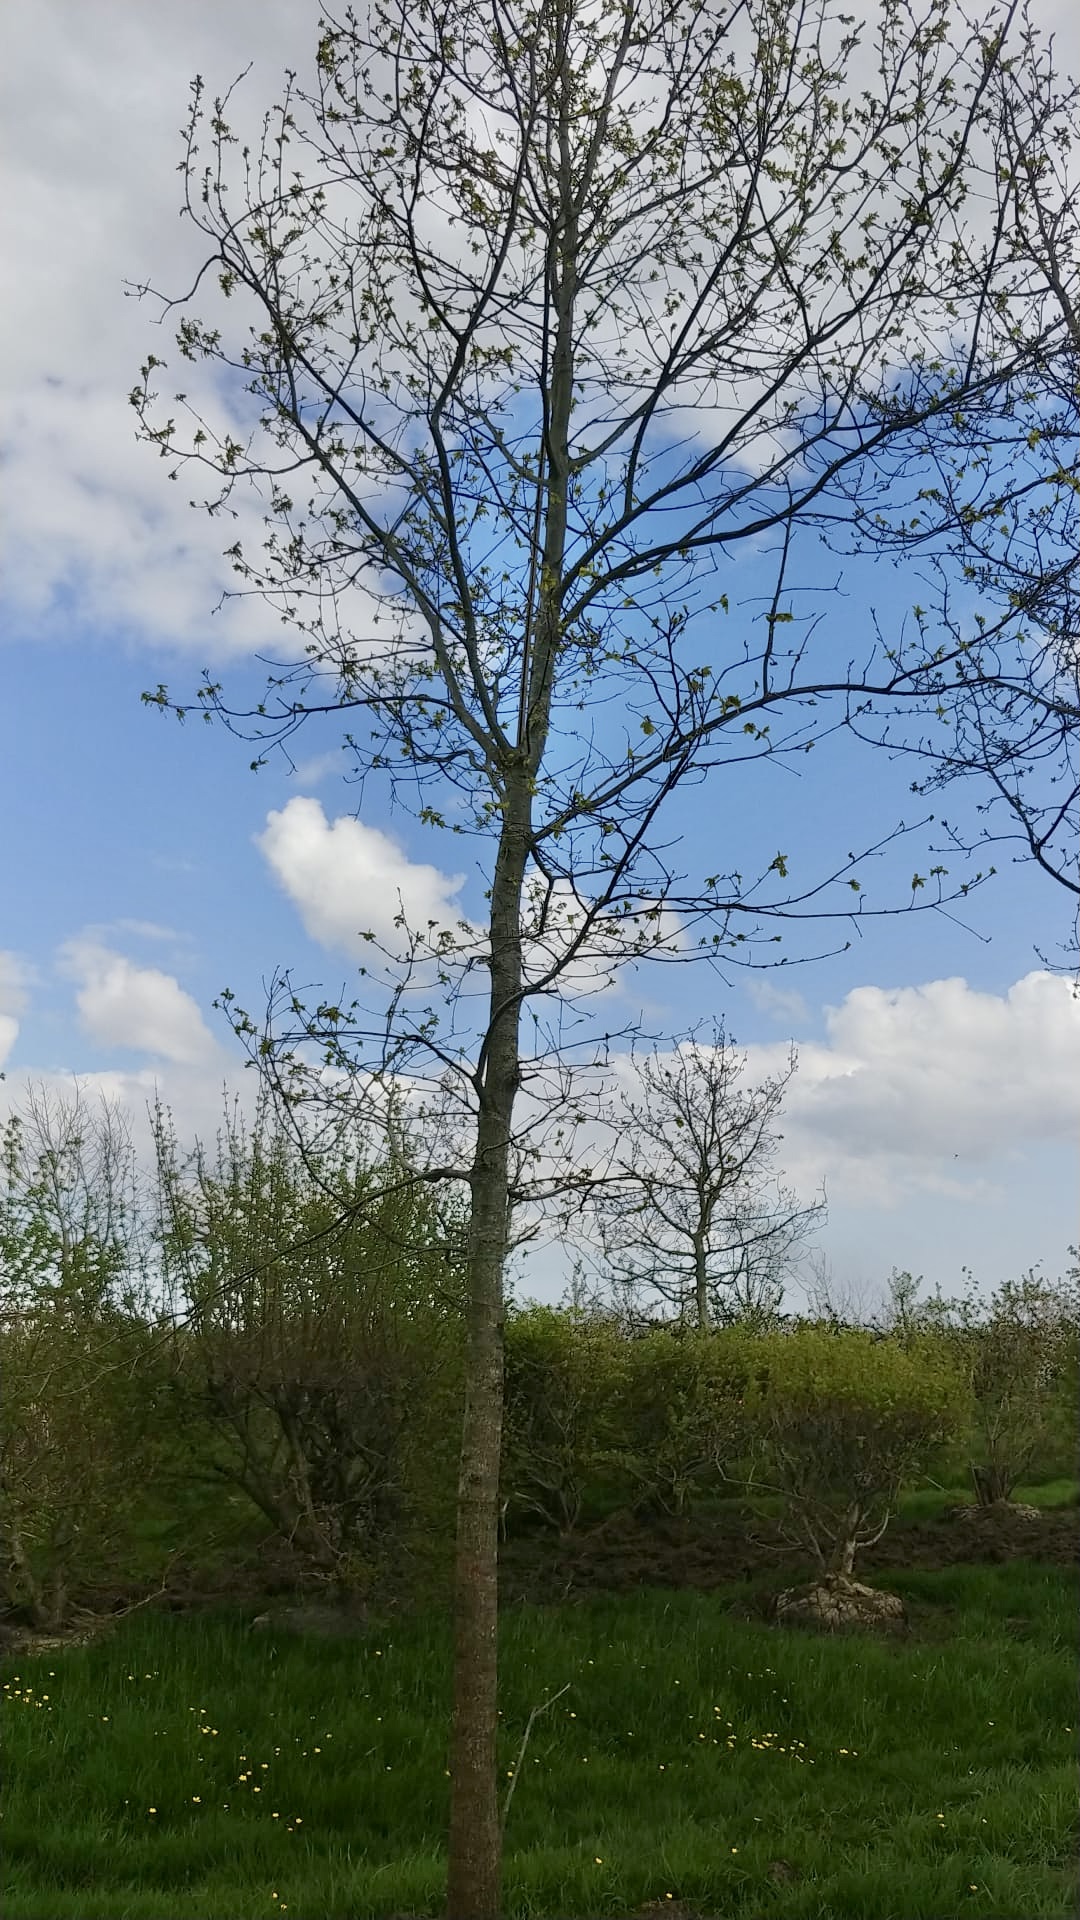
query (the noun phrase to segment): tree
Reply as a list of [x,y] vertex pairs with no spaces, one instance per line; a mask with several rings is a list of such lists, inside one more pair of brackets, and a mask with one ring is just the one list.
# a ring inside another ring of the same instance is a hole
[[214,1436],[212,1474],[242,1489],[283,1538],[342,1596],[362,1594],[392,1555],[409,1549],[416,1524],[417,1481],[432,1477],[421,1456],[440,1440],[439,1419],[452,1423],[459,1390],[460,1287],[455,1280],[459,1224],[435,1193],[409,1180],[409,1137],[393,1115],[377,1142],[337,1138],[303,1156],[264,1100],[249,1129],[235,1110],[226,1112],[215,1155],[199,1144],[182,1156],[166,1112],[156,1111],[157,1206],[162,1272],[177,1326],[172,1387],[190,1422]]
[[[267,689],[233,705],[209,673],[195,703],[268,751],[318,713],[344,720],[359,772],[434,828],[474,837],[486,893],[475,925],[400,927],[386,998],[305,1005],[286,976],[263,1028],[232,1008],[282,1099],[362,1100],[389,1078],[433,1078],[456,1110],[459,1151],[427,1175],[468,1180],[466,1391],[459,1487],[449,1912],[485,1920],[498,1913],[500,1839],[496,1792],[497,1566],[504,1270],[513,1208],[537,1155],[573,1144],[576,1106],[561,1108],[559,1142],[537,1120],[545,1087],[604,1052],[604,1036],[575,1017],[570,989],[635,956],[698,949],[737,961],[787,917],[854,917],[865,899],[859,858],[790,881],[784,852],[726,838],[712,873],[684,876],[670,867],[658,820],[688,782],[723,768],[740,795],[727,816],[733,838],[756,773],[805,752],[866,701],[924,699],[926,674],[887,653],[852,664],[841,637],[803,619],[791,575],[798,539],[839,491],[941,409],[994,389],[1006,370],[984,355],[989,297],[1009,281],[991,240],[963,245],[966,198],[1013,9],[972,25],[946,0],[885,0],[867,36],[830,0],[793,12],[784,0],[559,0],[537,9],[509,0],[377,0],[366,25],[352,13],[322,23],[310,89],[293,77],[250,148],[196,81],[183,166],[186,214],[205,241],[205,261],[178,319],[180,355],[212,377],[159,410],[152,354],[132,396],[145,435],[170,466],[209,474],[208,511],[237,514],[254,486],[266,527],[229,548],[245,589],[265,596],[303,640],[299,658],[273,666]],[[728,556],[774,543],[777,561],[763,616],[731,610]],[[889,910],[945,898],[940,867]],[[1027,338],[1009,347],[1009,370],[1038,350]],[[192,303],[210,289],[220,309],[204,321]],[[543,1193],[572,1176],[550,1160]]]
[[820,1575],[850,1581],[858,1551],[883,1535],[902,1486],[960,1426],[963,1416],[963,1375],[932,1342],[914,1351],[864,1330],[803,1326],[790,1333],[763,1336],[757,1348],[751,1418],[761,1453],[760,1489],[784,1497],[784,1529],[792,1543],[810,1549]]
[[1080,1289],[1073,1269],[1063,1279],[1049,1280],[1033,1269],[1016,1281],[1002,1282],[987,1299],[976,1296],[970,1277],[963,1296],[947,1300],[938,1293],[921,1302],[916,1298],[919,1282],[907,1274],[892,1276],[890,1327],[901,1341],[917,1349],[933,1337],[963,1371],[970,1386],[971,1418],[964,1436],[977,1503],[987,1506],[1008,1500],[1026,1472],[1056,1452],[1067,1459],[1075,1428],[1075,1373],[1080,1311]]
[[115,1567],[115,1555],[129,1542],[133,1499],[153,1457],[152,1402],[143,1373],[149,1340],[146,1251],[130,1137],[119,1111],[103,1102],[92,1106],[80,1093],[62,1099],[39,1087],[29,1090],[23,1111],[10,1116],[0,1135],[0,1360],[5,1390],[0,1400],[0,1594],[49,1631],[64,1624],[81,1585]]
[[129,1129],[121,1110],[104,1099],[91,1105],[77,1086],[71,1096],[59,1096],[40,1084],[27,1089],[22,1111],[11,1113],[2,1132],[0,1211],[0,1271],[6,1312],[25,1312],[62,1294],[87,1323],[106,1304],[133,1304],[145,1295],[145,1250],[135,1158]]
[[772,1177],[780,1137],[775,1128],[781,1105],[798,1063],[793,1050],[786,1067],[755,1085],[744,1084],[746,1062],[719,1025],[666,1054],[656,1050],[634,1064],[634,1084],[623,1087],[614,1122],[619,1143],[614,1165],[624,1185],[598,1189],[598,1224],[605,1260],[615,1285],[636,1300],[653,1292],[677,1306],[680,1321],[691,1320],[699,1330],[736,1318],[767,1321],[778,1311],[790,1258],[823,1213],[823,1203],[804,1205]]

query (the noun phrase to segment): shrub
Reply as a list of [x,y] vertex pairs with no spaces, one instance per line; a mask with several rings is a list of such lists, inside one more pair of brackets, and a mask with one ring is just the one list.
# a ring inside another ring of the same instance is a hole
[[901,1487],[962,1424],[966,1413],[964,1380],[937,1342],[913,1342],[907,1346],[861,1330],[829,1331],[809,1326],[784,1335],[767,1335],[758,1341],[749,1409],[758,1452],[760,1486],[783,1497],[785,1533],[792,1542],[809,1549],[822,1573],[850,1576],[858,1550],[882,1536]]
[[1065,1453],[1071,1436],[1075,1450],[1076,1302],[1066,1285],[1047,1283],[1031,1272],[1016,1283],[1005,1282],[992,1296],[985,1322],[963,1329],[962,1348],[971,1383],[974,1410],[971,1441],[973,1483],[980,1505],[1007,1500],[1018,1483],[1038,1465],[1045,1467]]
[[965,1296],[916,1301],[917,1282],[908,1274],[892,1276],[893,1324],[901,1342],[940,1339],[970,1382],[971,1415],[952,1469],[967,1462],[980,1505],[1008,1499],[1018,1483],[1029,1475],[1075,1472],[1077,1461],[1076,1397],[1080,1356],[1080,1278],[1074,1268],[1064,1280],[1048,1281],[1032,1270],[1018,1282],[1004,1282],[987,1300],[978,1296],[970,1282]]
[[28,1613],[35,1625],[51,1631],[65,1624],[73,1604],[93,1585],[119,1577],[129,1551],[137,1494],[152,1460],[151,1408],[138,1376],[147,1329],[135,1321],[126,1325],[106,1314],[84,1320],[62,1297],[19,1316],[7,1316],[0,1335],[0,1369],[5,1385],[0,1408],[0,1592],[5,1603]]
[[460,1361],[462,1323],[448,1221],[423,1183],[413,1178],[405,1140],[391,1133],[376,1160],[346,1140],[302,1155],[264,1109],[250,1131],[229,1116],[213,1161],[200,1148],[181,1162],[168,1124],[158,1116],[158,1150],[163,1262],[185,1316],[176,1341],[175,1391],[197,1423],[213,1432],[215,1473],[239,1487],[316,1574],[344,1588],[362,1588],[405,1543],[421,1512],[429,1522],[440,1491],[430,1463],[445,1458],[444,1435],[432,1436],[432,1416],[445,1417]]
[[535,1305],[509,1311],[505,1331],[505,1383],[502,1488],[508,1530],[516,1516],[530,1513],[544,1526],[570,1531],[579,1523],[587,1489],[604,1479],[617,1443],[618,1386],[626,1345],[611,1317],[600,1314]]
[[31,1092],[26,1113],[10,1119],[0,1140],[0,1408],[0,1599],[28,1613],[37,1627],[59,1628],[85,1584],[111,1576],[129,1547],[134,1495],[152,1460],[153,1397],[143,1376],[150,1334],[139,1267],[140,1247],[130,1138],[115,1108]]
[[654,1330],[628,1344],[621,1382],[619,1436],[621,1471],[630,1484],[633,1510],[682,1515],[702,1493],[718,1490],[733,1459],[745,1451],[746,1427],[743,1398],[755,1337],[739,1327],[713,1332]]

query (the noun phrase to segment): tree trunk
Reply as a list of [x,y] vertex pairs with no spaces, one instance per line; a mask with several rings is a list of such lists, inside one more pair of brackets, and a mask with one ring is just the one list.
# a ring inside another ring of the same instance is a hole
[[467,1252],[468,1290],[465,1398],[458,1492],[455,1579],[455,1627],[447,1920],[498,1920],[501,1903],[501,1831],[497,1787],[497,1678],[498,1540],[503,1389],[503,1277],[508,1245],[509,1155],[514,1103],[519,1081],[522,892],[528,840],[529,794],[524,781],[512,783],[508,792],[491,899],[491,997],[485,1056],[478,1072],[480,1099],[476,1146],[470,1179],[472,1199]]
[[26,1549],[20,1524],[13,1516],[5,1529],[4,1542],[17,1578],[16,1593],[21,1589],[31,1614],[33,1625],[40,1627],[47,1625],[47,1612],[40,1585],[35,1575],[29,1554]]
[[709,1317],[706,1253],[704,1234],[698,1231],[694,1236],[695,1305],[696,1325],[699,1332],[708,1332],[710,1322]]
[[835,1539],[829,1558],[827,1572],[849,1580],[853,1575],[861,1513],[859,1507],[849,1507],[844,1513],[839,1533]]
[[1012,1489],[1012,1480],[1005,1470],[995,1463],[984,1465],[971,1463],[971,1471],[977,1503],[981,1506],[988,1506],[1007,1500]]
[[477,1075],[479,1106],[467,1259],[468,1308],[464,1419],[458,1494],[455,1581],[455,1636],[447,1920],[498,1920],[501,1903],[501,1829],[496,1768],[498,1549],[503,1381],[503,1279],[509,1235],[509,1156],[514,1106],[520,1078],[519,1037],[522,984],[522,912],[525,871],[531,845],[533,791],[544,757],[562,630],[562,589],[570,473],[569,426],[573,402],[574,332],[578,234],[570,129],[573,76],[567,19],[560,11],[555,30],[558,53],[559,218],[553,222],[547,294],[555,320],[543,447],[544,532],[534,628],[523,633],[516,751],[502,767],[502,821],[490,902],[490,1004],[484,1051]]
[[853,1575],[856,1550],[856,1540],[852,1537],[847,1537],[838,1543],[833,1559],[831,1571],[846,1579],[850,1579]]

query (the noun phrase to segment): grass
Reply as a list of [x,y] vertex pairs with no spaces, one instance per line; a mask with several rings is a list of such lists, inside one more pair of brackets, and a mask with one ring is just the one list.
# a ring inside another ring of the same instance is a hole
[[[569,1608],[515,1608],[503,1622],[501,1775],[508,1786],[530,1709],[569,1682],[569,1690],[535,1723],[507,1824],[506,1916],[629,1915],[654,1902],[742,1920],[941,1920],[945,1917],[1058,1920],[1075,1909],[1076,1579],[1071,1571],[1017,1563],[889,1576],[910,1603],[915,1629],[908,1641],[838,1640],[778,1631],[738,1617],[739,1589],[720,1597],[646,1591]],[[391,1913],[438,1914],[443,1894],[450,1638],[444,1619],[417,1616],[357,1643],[272,1643],[245,1630],[248,1616],[156,1617],[141,1612],[93,1647],[6,1662],[1,1712],[7,1759],[4,1920],[251,1920],[286,1912],[291,1920],[354,1920]]]
[[[970,1488],[949,1490],[931,1486],[907,1491],[902,1494],[897,1507],[897,1520],[911,1522],[934,1519],[947,1508],[974,1499]],[[1074,1479],[1060,1478],[1034,1486],[1016,1488],[1010,1498],[1014,1502],[1051,1510],[1076,1505],[1077,1484]]]
[[[950,1507],[972,1502],[974,1497],[970,1484],[965,1485],[961,1479],[958,1484],[950,1487],[933,1484],[904,1490],[898,1499],[892,1525],[935,1520]],[[1048,1509],[1055,1509],[1075,1505],[1077,1500],[1077,1483],[1075,1479],[1057,1478],[1030,1486],[1018,1486],[1011,1496],[1012,1501]],[[735,1494],[728,1497],[701,1502],[698,1511],[737,1515],[746,1508],[744,1495]],[[783,1501],[779,1496],[755,1495],[754,1506],[764,1514],[778,1516],[783,1512]]]

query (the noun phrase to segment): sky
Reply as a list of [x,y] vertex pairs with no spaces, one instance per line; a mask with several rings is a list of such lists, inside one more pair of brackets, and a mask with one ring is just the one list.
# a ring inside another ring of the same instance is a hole
[[[197,255],[177,216],[179,133],[195,72],[215,91],[252,62],[247,92],[254,104],[274,97],[283,68],[310,61],[317,10],[302,0],[39,2],[4,11],[2,46],[5,195],[0,240],[5,258],[2,669],[0,725],[0,1105],[18,1105],[31,1083],[101,1092],[126,1104],[143,1139],[146,1102],[158,1093],[172,1106],[182,1139],[214,1131],[224,1086],[245,1085],[240,1054],[213,999],[228,986],[250,1007],[278,967],[335,991],[350,978],[360,925],[377,927],[398,890],[414,911],[469,914],[480,903],[475,854],[366,793],[360,809],[333,726],[300,737],[292,758],[249,771],[250,751],[221,731],[147,710],[139,694],[163,681],[188,691],[207,666],[226,680],[279,641],[276,621],[251,601],[214,610],[227,583],[220,528],[188,510],[186,492],[137,440],[127,397],[146,354],[168,344],[131,287],[146,280],[180,288]],[[719,1017],[747,1052],[749,1074],[772,1072],[795,1042],[800,1064],[786,1103],[780,1159],[787,1181],[809,1200],[824,1187],[830,1212],[814,1243],[839,1299],[872,1306],[894,1266],[957,1292],[966,1267],[984,1289],[1040,1263],[1058,1273],[1078,1236],[1076,1146],[1080,1107],[1080,1006],[1067,979],[1042,964],[1067,936],[1066,897],[1029,868],[1009,863],[957,913],[866,921],[847,951],[804,963],[756,973],[651,967],[615,988],[620,1018],[640,1007],[656,1033]],[[847,748],[799,779],[781,771],[686,802],[677,829],[726,871],[748,842],[805,857],[867,837],[868,824],[910,814],[909,769]],[[1057,30],[1061,65],[1080,69],[1080,22],[1068,6],[1037,0],[1035,18]],[[549,1245],[521,1270],[518,1291],[554,1298],[565,1281],[565,1260]],[[856,620],[867,603],[896,599],[897,576],[882,562],[829,617]]]

